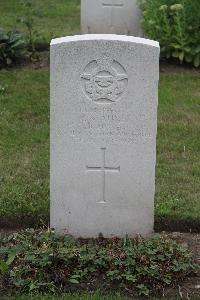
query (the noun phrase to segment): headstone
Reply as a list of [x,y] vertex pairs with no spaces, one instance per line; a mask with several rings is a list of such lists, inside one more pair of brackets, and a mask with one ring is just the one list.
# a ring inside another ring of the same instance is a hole
[[107,34],[111,33],[118,34],[130,35],[142,37],[143,35],[141,24],[141,13],[136,0],[81,0],[81,29],[83,34],[92,33],[103,34]]
[[118,236],[122,237],[126,235],[133,236],[138,233],[145,235],[152,232],[154,220],[154,200],[155,178],[157,114],[157,92],[159,72],[159,44],[154,41],[138,38],[115,35],[83,35],[65,37],[52,40],[51,45],[51,226],[58,231],[76,236],[89,237],[95,237],[101,234],[106,237]]

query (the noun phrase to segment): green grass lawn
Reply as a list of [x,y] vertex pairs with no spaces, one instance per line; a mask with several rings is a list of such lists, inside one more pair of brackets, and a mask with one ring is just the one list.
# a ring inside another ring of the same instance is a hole
[[159,96],[158,125],[157,154],[156,206],[156,215],[183,220],[191,219],[196,220],[200,220],[200,76],[183,73],[174,75],[176,74],[161,75],[160,82]]
[[[33,14],[34,22],[34,28],[39,34],[37,41],[42,43],[49,43],[52,38],[74,34],[80,33],[80,0],[32,0],[34,12]],[[0,28],[4,28],[10,30],[16,27],[19,30],[26,32],[25,28],[23,26],[16,22],[19,18],[27,15],[27,11],[25,7],[20,3],[23,1],[17,0],[0,0]]]
[[[48,215],[49,211],[49,74],[47,70],[13,70],[0,72],[0,85],[7,87],[4,93],[0,88],[0,109],[1,113],[0,124],[1,135],[0,140],[0,153],[1,157],[0,164],[0,186],[1,190],[0,197],[0,215],[30,214],[35,215]],[[195,75],[184,74],[170,75],[163,74],[160,81],[159,114],[158,126],[156,201],[155,211],[157,217],[165,217],[178,220],[200,220],[200,170],[199,153],[200,143],[199,139],[200,129],[200,110],[199,106],[200,96],[200,79]],[[34,27],[39,33],[38,42],[49,43],[51,38],[80,32],[80,0],[32,0],[34,11]],[[16,27],[24,32],[24,27],[16,22],[17,18],[27,14],[25,9],[20,0],[0,0],[0,27],[11,29]]]
[[[5,88],[5,92],[0,87],[0,154],[1,158],[0,163],[0,216],[29,214],[27,215],[49,215],[49,71],[45,69],[35,70],[19,69],[10,71],[0,70],[0,85]],[[179,220],[200,220],[200,137],[200,77],[191,73],[182,73],[180,74],[161,74],[160,82],[159,95],[158,131],[157,148],[156,204],[155,209],[156,217],[162,217]]]
[[1,114],[0,123],[0,154],[1,158],[0,163],[0,187],[1,191],[0,196],[0,214],[16,214],[31,213],[35,214],[44,213],[48,213],[49,207],[49,111],[49,76],[48,71],[35,71],[26,70],[22,71],[0,71],[0,85],[5,86],[5,93],[0,93],[0,110]]

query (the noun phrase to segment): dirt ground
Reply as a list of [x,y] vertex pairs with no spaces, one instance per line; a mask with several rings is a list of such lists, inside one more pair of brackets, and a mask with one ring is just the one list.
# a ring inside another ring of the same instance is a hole
[[200,75],[200,68],[196,68],[189,64],[183,63],[182,65],[175,61],[167,61],[163,60],[161,61],[160,62],[160,72],[163,73],[181,73],[183,72],[190,73],[194,74],[198,76]]
[[[50,55],[49,50],[44,50],[46,51],[41,51],[36,53],[35,57],[29,58],[22,60],[11,66],[6,68],[11,70],[17,68],[17,69],[21,68],[26,69],[32,69],[49,68],[50,60]],[[177,61],[173,60],[164,60],[164,59],[160,61],[160,72],[163,73],[181,73],[183,72],[195,74],[198,76],[200,75],[200,68],[196,68],[194,67],[190,64],[185,63],[181,64]]]

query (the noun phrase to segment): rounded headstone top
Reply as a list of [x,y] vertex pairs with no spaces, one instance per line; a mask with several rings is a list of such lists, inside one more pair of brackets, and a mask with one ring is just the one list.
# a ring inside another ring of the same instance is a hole
[[68,36],[57,38],[51,40],[51,46],[54,45],[72,42],[84,41],[88,41],[103,40],[129,42],[138,44],[142,44],[159,48],[159,42],[152,40],[138,37],[122,35],[112,34],[87,34],[83,35],[80,35]]

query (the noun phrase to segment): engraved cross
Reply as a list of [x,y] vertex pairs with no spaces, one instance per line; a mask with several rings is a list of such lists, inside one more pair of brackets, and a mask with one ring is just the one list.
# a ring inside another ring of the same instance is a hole
[[111,24],[110,23],[111,30],[112,30],[114,26],[114,25],[115,9],[118,8],[122,8],[124,5],[121,0],[116,0],[118,1],[114,0],[104,0],[102,4],[103,7],[106,8],[107,8],[107,7],[111,9],[111,16],[110,14]]
[[87,171],[100,171],[102,174],[102,196],[100,197],[103,199],[98,202],[100,203],[106,203],[106,172],[112,172],[110,173],[116,172],[120,172],[120,166],[116,167],[110,167],[106,166],[106,158],[105,156],[106,152],[106,148],[101,148],[102,156],[102,166],[93,166],[95,167],[90,166],[86,166]]

